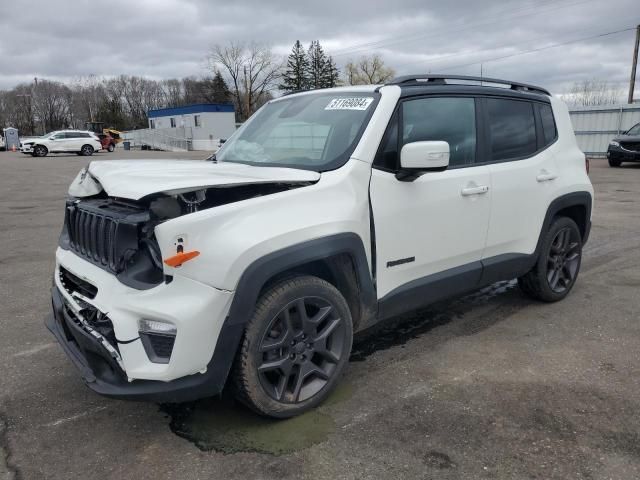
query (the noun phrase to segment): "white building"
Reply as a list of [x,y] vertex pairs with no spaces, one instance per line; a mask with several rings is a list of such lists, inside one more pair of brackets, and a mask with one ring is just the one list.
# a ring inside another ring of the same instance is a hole
[[234,133],[236,129],[234,106],[230,104],[198,104],[181,107],[167,108],[148,111],[149,129],[157,137],[190,142],[190,149],[212,151],[216,150],[220,139],[226,139]]
[[605,156],[608,145],[612,138],[620,134],[640,122],[640,104],[610,105],[579,107],[575,107],[570,110],[570,116],[579,147],[588,156]]

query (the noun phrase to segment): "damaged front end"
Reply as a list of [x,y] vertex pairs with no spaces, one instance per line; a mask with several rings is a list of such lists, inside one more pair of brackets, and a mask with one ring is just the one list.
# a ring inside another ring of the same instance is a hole
[[97,180],[87,170],[83,170],[69,188],[70,198],[66,201],[64,225],[59,243],[61,248],[72,251],[85,260],[113,274],[122,283],[130,287],[141,290],[151,288],[163,282],[169,282],[172,278],[164,274],[162,254],[155,235],[155,227],[163,222],[199,211],[249,199],[277,193],[310,184],[311,182],[284,183],[280,182],[216,186],[185,191],[153,193],[137,200],[109,196]]

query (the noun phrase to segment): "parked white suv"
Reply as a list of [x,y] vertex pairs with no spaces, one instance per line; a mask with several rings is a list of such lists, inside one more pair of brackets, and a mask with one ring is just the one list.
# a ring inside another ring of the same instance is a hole
[[79,155],[90,156],[95,152],[101,150],[102,146],[100,140],[93,132],[74,130],[63,130],[59,131],[55,131],[41,137],[30,139],[21,143],[21,152],[32,156],[43,157],[50,153],[75,153]]
[[56,256],[53,313],[45,322],[77,366],[89,387],[101,394],[122,398],[179,401],[219,394],[229,379],[239,398],[258,413],[275,417],[291,417],[319,404],[333,389],[349,358],[353,333],[401,313],[505,279],[517,278],[525,294],[549,302],[563,299],[574,286],[590,229],[593,191],[564,103],[541,88],[510,82],[464,77],[465,84],[450,84],[448,76],[405,76],[383,86],[346,87],[295,94],[272,100],[244,124],[209,161],[97,161],[79,173],[69,190],[64,226]]

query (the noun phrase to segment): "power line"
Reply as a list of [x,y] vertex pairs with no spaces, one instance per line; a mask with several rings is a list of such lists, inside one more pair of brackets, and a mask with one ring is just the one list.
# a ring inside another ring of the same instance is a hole
[[[541,4],[524,6],[509,11],[507,12],[515,15],[507,15],[501,14],[497,21],[494,14],[493,20],[470,23],[457,23],[463,28],[451,28],[452,24],[448,24],[446,28],[430,32],[410,35],[402,37],[365,43],[348,47],[330,52],[333,57],[337,57],[354,54],[360,52],[405,42],[436,37],[440,37],[444,34],[448,34],[477,28],[481,26],[489,26],[494,24],[527,16],[537,15],[560,9],[574,6],[595,1],[593,0],[583,0],[558,6],[558,1],[551,0]],[[544,9],[539,6],[552,5],[553,8]]]
[[592,39],[604,37],[633,30],[637,27],[631,27],[623,29],[599,34],[595,35],[549,45],[547,46],[536,48],[494,58],[486,59],[468,63],[456,65],[440,69],[441,71],[484,63],[496,61],[545,50]]
[[[444,55],[426,59],[422,61],[418,61],[406,62],[399,65],[393,65],[393,68],[397,71],[409,66],[421,64],[429,65],[430,68],[433,63],[438,63],[451,58],[469,56],[473,54],[503,49],[508,47],[512,47],[534,43],[540,41],[548,40],[549,36],[544,36],[538,37],[535,39],[529,39],[523,42],[503,46],[499,45],[486,48]],[[573,34],[585,33],[585,28],[568,33]],[[454,67],[445,67],[448,68],[456,68]],[[587,29],[588,31],[592,29]]]
[[[426,33],[413,34],[405,36],[396,37],[391,39],[381,40],[360,44],[352,45],[348,47],[332,51],[332,56],[341,56],[354,53],[363,49],[366,49],[370,47],[377,47],[392,44],[401,43],[407,41],[415,40],[421,38],[427,38],[437,36],[443,33],[451,32],[451,24],[448,24],[447,28]],[[530,10],[532,6],[528,5],[524,6],[521,5],[517,8],[506,12],[509,13],[518,13],[524,11]],[[535,6],[536,8],[541,5],[556,4],[559,2],[552,0],[548,0]],[[477,25],[477,23],[469,25],[459,21],[458,24],[466,25],[464,29],[471,28]],[[502,21],[509,18],[508,16],[503,16],[497,21]]]

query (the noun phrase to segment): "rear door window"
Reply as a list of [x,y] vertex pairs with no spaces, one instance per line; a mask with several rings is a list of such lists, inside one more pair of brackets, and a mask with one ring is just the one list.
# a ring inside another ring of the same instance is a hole
[[490,157],[492,161],[502,161],[528,157],[535,153],[537,149],[535,121],[533,106],[532,102],[506,99],[486,98],[489,135],[490,135]]

